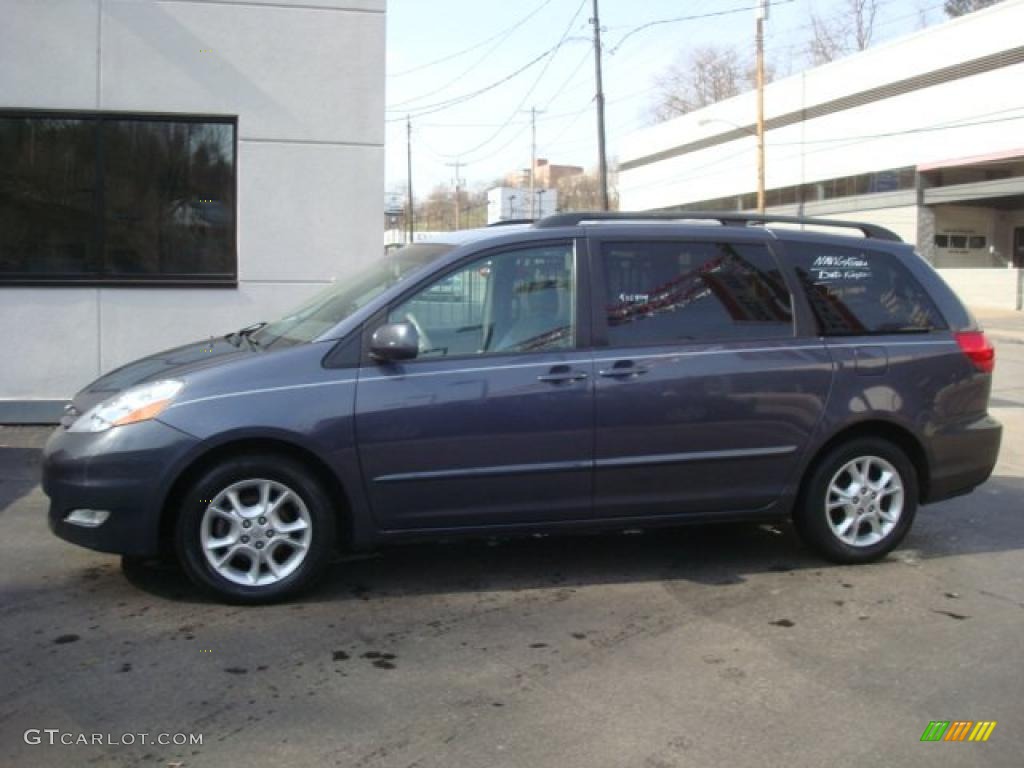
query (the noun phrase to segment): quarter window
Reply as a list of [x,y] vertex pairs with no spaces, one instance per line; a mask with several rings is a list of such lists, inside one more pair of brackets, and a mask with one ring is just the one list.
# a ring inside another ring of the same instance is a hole
[[389,312],[389,322],[409,322],[416,326],[420,336],[420,359],[470,355],[537,352],[569,348],[575,345],[576,329],[575,255],[572,243],[522,249],[483,257],[435,281]]
[[609,341],[612,346],[652,345],[677,342],[745,338],[778,338],[792,335],[791,298],[771,254],[764,246],[752,244],[653,241],[649,242],[606,242],[601,247],[606,280],[605,304]]
[[827,336],[911,332],[922,332],[946,327],[935,305],[906,267],[893,254],[856,248],[827,246],[818,244],[789,243],[787,250],[819,324],[822,333]]

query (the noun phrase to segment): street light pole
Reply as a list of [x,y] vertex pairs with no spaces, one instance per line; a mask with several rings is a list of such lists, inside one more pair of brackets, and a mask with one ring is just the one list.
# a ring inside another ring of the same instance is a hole
[[455,231],[461,228],[460,214],[461,190],[461,183],[460,170],[463,164],[459,159],[452,163],[447,163],[447,167],[454,167],[455,207],[454,213]]
[[756,73],[757,95],[757,118],[756,122],[757,142],[757,207],[760,214],[765,213],[765,133],[764,110],[764,81],[765,77],[764,64],[764,22],[768,15],[769,5],[769,0],[759,0],[756,21]]
[[530,202],[529,218],[536,218],[533,201],[535,193],[536,185],[537,151],[537,139],[536,122],[538,114],[543,114],[545,110],[538,110],[535,106],[529,110],[531,117],[531,160],[529,172]]

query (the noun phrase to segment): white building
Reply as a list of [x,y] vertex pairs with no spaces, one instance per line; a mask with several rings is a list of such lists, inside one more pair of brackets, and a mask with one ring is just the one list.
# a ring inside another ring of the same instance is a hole
[[[765,92],[766,128],[766,198],[769,213],[835,217],[868,221],[887,226],[918,247],[968,303],[1020,309],[1024,266],[1024,103],[1019,96],[1024,76],[1024,0],[1010,0],[768,85]],[[620,149],[620,194],[622,210],[750,210],[756,208],[756,97],[753,91],[630,135]]]
[[492,224],[504,221],[524,219],[538,219],[555,213],[558,209],[558,189],[538,187],[533,190],[534,201],[531,207],[531,191],[528,186],[518,187],[501,186],[490,189],[487,193],[487,223]]
[[278,316],[326,284],[350,262],[379,255],[383,204],[385,0],[218,0],[3,0],[0,53],[0,328],[4,328],[0,369],[0,422],[51,420],[65,399],[102,372],[148,353]]

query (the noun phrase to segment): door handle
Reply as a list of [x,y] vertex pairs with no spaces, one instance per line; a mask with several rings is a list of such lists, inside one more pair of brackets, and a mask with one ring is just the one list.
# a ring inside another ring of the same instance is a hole
[[557,383],[574,382],[586,380],[588,377],[586,373],[572,370],[568,365],[561,365],[552,367],[548,373],[537,377],[538,381],[549,383]]
[[599,371],[599,375],[606,378],[632,378],[647,373],[649,369],[648,368],[636,365],[633,361],[627,360],[625,361],[618,361],[613,364],[612,368]]

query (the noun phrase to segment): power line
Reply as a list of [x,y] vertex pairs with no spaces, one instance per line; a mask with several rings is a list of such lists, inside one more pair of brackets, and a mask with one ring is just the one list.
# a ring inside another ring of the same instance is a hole
[[543,111],[547,110],[569,85],[569,84],[587,61],[591,55],[591,51],[587,50],[573,69],[568,77],[546,103]]
[[[581,1],[558,42],[549,52],[550,56],[536,79],[516,107],[510,114],[507,120],[492,134],[488,138],[472,147],[461,151],[458,155],[463,156],[471,155],[489,144],[500,136],[521,111],[543,79],[547,71],[558,52],[568,39],[575,23],[587,0]],[[480,158],[475,158],[471,162],[480,163]]]
[[[636,26],[620,38],[616,44],[608,50],[609,54],[614,55],[631,36],[656,26],[723,16],[740,13],[747,13],[756,9],[760,6],[744,6],[746,7],[709,12],[653,21]],[[795,2],[795,0],[776,0],[775,5],[783,5]]]
[[465,77],[478,69],[511,35],[516,27],[506,34],[494,45],[488,48],[480,58],[474,60],[472,64],[457,75],[438,87],[426,93],[419,94],[414,97],[392,105],[392,107],[397,108],[423,100],[445,91],[453,85],[462,81]]
[[[873,24],[873,31],[900,23],[912,18],[944,8],[943,2],[917,8],[911,13],[881,18]],[[792,38],[800,33],[806,33],[812,30],[812,23],[806,22],[783,29],[776,29],[766,38],[773,43],[777,40]],[[807,52],[807,39],[800,41],[778,46],[772,44],[770,47],[773,55],[792,55],[797,52]],[[899,39],[893,40],[884,38],[878,39],[873,38],[868,50],[883,44],[901,44]],[[893,4],[894,0],[884,0],[879,3],[879,7],[885,7]],[[798,69],[793,74],[809,69],[816,68],[815,65],[805,66],[802,70]],[[851,51],[848,55],[854,55],[861,51]],[[932,26],[942,21],[927,25]]]
[[[554,146],[565,146],[557,144],[558,140],[568,132],[576,123],[582,115],[590,109],[593,99],[591,99],[586,105],[575,113],[572,120],[564,126],[562,130],[550,141],[543,145],[545,152]],[[583,142],[574,142],[575,145]],[[588,139],[588,143],[592,140]]]
[[527,15],[511,26],[480,42],[459,51],[408,69],[389,74],[388,77],[401,77],[455,59],[480,48],[499,38],[506,38],[536,15],[553,0],[545,0]]
[[[553,53],[559,46],[554,46],[540,54],[510,74],[487,86],[436,104],[420,106],[414,110],[414,116],[420,117],[442,111],[475,98],[503,85],[529,69]],[[388,118],[385,122],[397,122],[405,119],[404,117]],[[399,110],[388,108],[385,110],[390,112]]]

